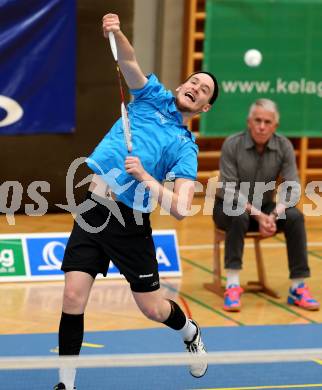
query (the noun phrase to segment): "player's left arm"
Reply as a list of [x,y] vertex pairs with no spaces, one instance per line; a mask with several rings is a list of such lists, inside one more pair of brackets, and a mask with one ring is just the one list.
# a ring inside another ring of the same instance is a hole
[[125,161],[125,168],[127,172],[135,177],[139,181],[144,183],[151,192],[153,197],[157,200],[159,204],[166,208],[167,211],[177,219],[180,220],[189,215],[195,190],[194,181],[189,179],[181,178],[177,178],[174,183],[174,187],[172,191],[161,184],[144,170],[139,158],[134,156],[128,156]]

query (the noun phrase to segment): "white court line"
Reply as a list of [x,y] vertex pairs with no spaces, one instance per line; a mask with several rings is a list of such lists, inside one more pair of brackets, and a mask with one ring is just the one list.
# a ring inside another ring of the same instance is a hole
[[[181,250],[192,250],[213,249],[213,244],[200,244],[198,245],[185,245],[179,246],[180,251]],[[261,247],[266,248],[284,248],[286,245],[286,243],[261,243]],[[322,247],[322,242],[309,242],[307,243],[308,247]],[[247,248],[253,248],[255,244],[245,244],[246,249]],[[221,247],[225,246],[222,242]]]

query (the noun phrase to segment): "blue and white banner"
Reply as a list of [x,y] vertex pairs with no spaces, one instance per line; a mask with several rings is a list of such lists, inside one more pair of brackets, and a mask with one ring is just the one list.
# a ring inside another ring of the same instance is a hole
[[[0,234],[0,282],[27,281],[62,280],[64,275],[60,269],[67,243],[70,233],[32,233],[28,234]],[[182,276],[178,244],[175,230],[154,230],[153,235],[160,276],[173,277]],[[116,266],[111,262],[106,278],[123,278]]]
[[75,129],[76,92],[76,0],[34,0],[30,1],[14,0],[0,0],[0,135],[50,133],[69,133]]

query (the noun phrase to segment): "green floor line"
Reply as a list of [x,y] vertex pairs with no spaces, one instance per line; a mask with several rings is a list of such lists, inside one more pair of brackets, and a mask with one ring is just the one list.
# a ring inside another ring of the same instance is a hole
[[264,299],[272,304],[285,310],[296,316],[306,320],[307,321],[311,323],[315,323],[316,324],[320,322],[311,319],[303,315],[298,313],[295,311],[290,307],[285,304],[280,303],[274,300],[267,297],[261,293],[254,293],[258,296]]
[[[318,259],[322,260],[322,255],[317,254],[316,252],[319,252],[320,250],[313,251],[311,250],[307,250],[307,253],[313,257],[317,258]],[[277,236],[272,237],[277,241],[285,243],[286,244],[284,239],[281,238]]]
[[310,256],[311,254],[311,256],[319,259],[322,260],[322,256],[316,253],[318,251],[307,250],[309,251],[307,251]]
[[[267,297],[266,295],[258,293],[254,293],[254,294],[272,304],[292,314],[297,317],[305,320],[311,323],[319,323],[293,310],[288,306],[285,304],[280,303],[274,300]],[[182,260],[197,268],[198,268],[210,274],[213,274],[212,270],[209,269],[203,266],[201,266],[192,260],[185,257],[181,257]],[[227,279],[223,276],[222,275],[221,280],[225,281]],[[218,312],[222,314],[224,313]]]
[[161,282],[161,285],[169,290],[177,293],[183,297],[195,303],[204,308],[209,310],[214,313],[240,326],[245,326],[245,324],[239,321],[238,321],[231,317],[225,314],[218,310],[217,310],[201,301],[181,291],[180,291],[169,284],[167,283]]
[[321,231],[322,229],[322,228],[314,227],[309,227],[305,229],[308,231]]
[[197,268],[198,268],[210,274],[213,274],[213,271],[208,268],[207,268],[196,263],[192,260],[188,259],[189,258],[183,257],[181,255],[181,259]]
[[276,235],[272,237],[274,240],[285,243],[285,240],[281,238],[277,235]]

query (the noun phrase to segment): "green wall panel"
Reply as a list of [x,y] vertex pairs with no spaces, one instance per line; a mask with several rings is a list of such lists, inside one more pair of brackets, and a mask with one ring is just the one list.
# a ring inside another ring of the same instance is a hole
[[[281,114],[280,132],[288,136],[303,136],[322,137],[322,0],[238,0],[208,0],[206,4],[206,35],[204,47],[204,69],[214,72],[219,79],[221,90],[220,96],[211,113],[201,117],[201,134],[212,136],[225,136],[241,130],[245,128],[248,109],[251,103],[258,98],[264,97],[277,101]],[[246,51],[254,48],[259,50],[263,57],[261,64],[255,68],[245,64],[244,55]]]

